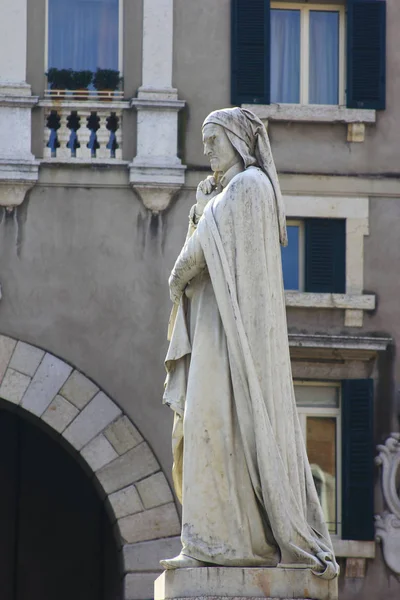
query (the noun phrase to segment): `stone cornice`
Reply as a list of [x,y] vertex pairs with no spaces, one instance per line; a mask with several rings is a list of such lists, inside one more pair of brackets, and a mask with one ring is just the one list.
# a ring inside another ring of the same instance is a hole
[[16,108],[20,107],[27,108],[31,108],[35,106],[39,103],[39,97],[37,96],[16,95],[0,94],[0,107],[9,107]]
[[343,106],[325,105],[321,105],[281,104],[280,103],[267,105],[243,105],[243,108],[247,108],[256,114],[260,119],[264,119],[269,121],[298,122],[343,123],[376,123],[376,111],[374,110],[348,108]]
[[393,339],[389,337],[351,336],[343,335],[308,334],[289,333],[289,343],[290,347],[305,348],[321,348],[355,350],[355,351],[362,350],[376,352],[385,351]]

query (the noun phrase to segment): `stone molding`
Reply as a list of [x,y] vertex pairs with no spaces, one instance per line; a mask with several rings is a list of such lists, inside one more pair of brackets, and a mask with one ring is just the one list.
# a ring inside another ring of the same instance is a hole
[[332,538],[332,542],[336,558],[353,558],[374,559],[376,552],[376,546],[374,541],[366,541],[344,540]]
[[374,124],[376,121],[376,111],[367,109],[353,109],[342,106],[328,105],[320,105],[282,104],[278,103],[269,105],[243,105],[243,107],[253,111],[260,119],[268,121],[289,122],[330,123],[343,123],[348,125],[347,138],[347,142],[363,142],[365,139],[365,123]]
[[11,95],[1,94],[2,90],[0,87],[0,107],[13,107],[32,108],[39,103],[39,96],[15,95]]
[[[158,545],[168,553],[178,547],[176,536],[180,534],[180,523],[170,488],[157,460],[150,448],[130,419],[99,387],[79,371],[55,356],[37,347],[0,334],[0,398],[31,413],[40,419],[52,429],[56,439],[64,438],[83,459],[101,491],[109,513],[114,522],[114,529],[122,549],[124,577],[124,600],[131,600],[152,597],[153,581],[162,570],[152,557]],[[140,559],[143,547],[147,547],[147,560]],[[139,587],[131,585],[134,578]]]
[[6,207],[6,210],[10,211],[19,206],[25,198],[27,192],[37,183],[39,175],[39,166],[40,162],[36,160],[8,160],[0,159],[0,206]]
[[375,310],[375,295],[351,294],[313,293],[290,291],[285,291],[286,307],[319,308],[332,309],[369,310]]
[[382,467],[382,492],[388,510],[375,517],[376,540],[382,544],[383,556],[388,567],[398,576],[400,576],[400,490],[397,488],[400,465],[400,433],[392,433],[383,445],[377,445],[379,453],[375,460],[376,464]]
[[291,347],[328,348],[352,350],[362,350],[374,353],[381,351],[385,351],[393,338],[385,337],[351,336],[341,335],[309,334],[289,333],[289,343]]
[[332,105],[319,105],[285,104],[275,103],[277,104],[264,105],[246,104],[242,107],[250,110],[256,114],[259,118],[274,121],[288,121],[338,123],[367,123],[371,124],[376,122],[376,111],[371,109],[355,109],[342,106]]

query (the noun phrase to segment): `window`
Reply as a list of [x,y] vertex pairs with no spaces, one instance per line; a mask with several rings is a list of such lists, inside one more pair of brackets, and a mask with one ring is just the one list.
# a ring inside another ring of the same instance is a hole
[[120,0],[48,0],[48,68],[54,67],[60,69],[87,70],[94,71],[98,68],[120,70],[119,32]]
[[231,23],[232,27],[231,76],[231,88],[232,104],[269,104],[273,102],[311,104],[341,104],[345,102],[348,108],[385,109],[386,15],[386,0],[346,0],[345,6],[328,3],[320,4],[309,4],[305,2],[271,2],[267,0],[232,0]]
[[342,104],[344,99],[344,7],[325,5],[271,3],[270,26],[271,30],[270,39],[270,72],[271,76],[270,85],[271,103],[330,104]]
[[346,223],[345,219],[329,219],[312,218],[303,220],[287,220],[288,240],[288,246],[281,249],[284,286],[285,290],[325,293],[345,293],[345,265]]
[[368,379],[333,382],[294,381],[296,403],[313,477],[330,533],[343,539],[366,541],[374,539],[374,512],[373,497],[374,469],[373,408],[373,381]]
[[304,291],[304,252],[305,248],[304,237],[304,221],[287,220],[288,246],[282,248],[282,262],[284,286],[285,290]]
[[340,534],[341,514],[340,491],[341,472],[340,439],[341,428],[340,405],[340,383],[325,383],[295,382],[295,393],[298,412],[311,468],[317,491],[330,534]]

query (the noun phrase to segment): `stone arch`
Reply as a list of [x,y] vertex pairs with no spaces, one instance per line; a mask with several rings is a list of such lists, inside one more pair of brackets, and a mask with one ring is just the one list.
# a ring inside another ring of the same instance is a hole
[[108,511],[115,523],[115,531],[121,547],[124,578],[124,600],[132,600],[153,597],[153,583],[160,569],[158,562],[160,558],[178,553],[180,549],[179,537],[180,527],[179,518],[169,485],[153,452],[130,419],[99,387],[78,370],[50,353],[20,340],[0,335],[0,398],[20,407],[39,418],[51,429],[53,434],[66,442],[81,456],[106,502]]

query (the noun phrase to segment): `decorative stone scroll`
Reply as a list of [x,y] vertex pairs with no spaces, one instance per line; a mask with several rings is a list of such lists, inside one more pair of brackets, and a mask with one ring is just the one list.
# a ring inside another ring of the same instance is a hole
[[382,467],[382,490],[385,502],[389,510],[375,517],[376,533],[376,540],[382,543],[383,554],[386,564],[396,575],[400,575],[400,433],[393,433],[386,441],[384,445],[378,445],[379,454],[375,460],[376,464]]

